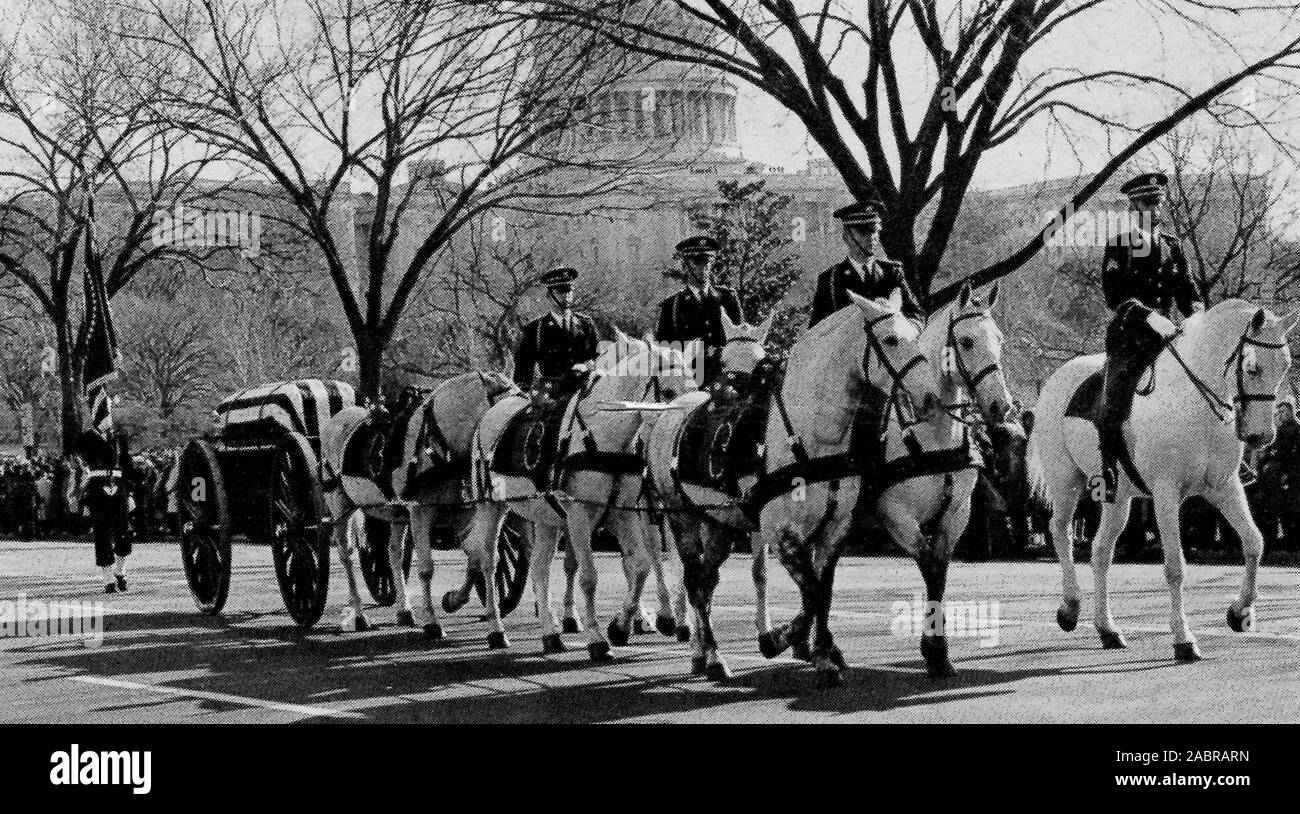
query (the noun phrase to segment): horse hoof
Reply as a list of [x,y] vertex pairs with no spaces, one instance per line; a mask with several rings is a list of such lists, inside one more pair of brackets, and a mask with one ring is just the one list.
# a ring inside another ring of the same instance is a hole
[[613,661],[613,657],[610,652],[610,645],[605,642],[595,642],[587,644],[587,648],[589,655],[591,661],[600,663]]
[[398,626],[409,627],[414,627],[415,625],[414,617],[412,612],[407,610],[400,610],[396,616],[396,622]]
[[581,628],[575,618],[571,617],[566,617],[562,623],[562,632],[566,634],[576,634],[581,632]]
[[616,646],[627,646],[629,639],[629,633],[625,630],[619,627],[616,619],[611,621],[607,629],[607,635],[610,642]]
[[441,605],[445,613],[454,613],[459,609],[460,605],[456,603],[455,596],[455,592],[449,591],[442,596]]
[[729,668],[724,662],[718,661],[707,666],[705,675],[710,681],[719,682],[726,682],[732,678],[732,674]]
[[931,679],[936,679],[952,677],[958,674],[948,658],[948,648],[945,637],[937,636],[923,636],[921,640],[921,650],[928,674]]
[[674,617],[660,615],[656,617],[655,626],[659,633],[667,637],[672,637],[676,632],[676,623]]
[[1174,656],[1177,662],[1194,662],[1202,659],[1202,655],[1196,642],[1174,643]]
[[843,682],[843,677],[840,670],[832,665],[825,669],[819,669],[817,672],[817,684],[819,688],[826,689],[836,688],[842,686]]
[[789,646],[788,642],[778,638],[777,634],[772,631],[766,631],[758,635],[758,641],[760,653],[766,658],[770,659],[774,658],[780,654]]
[[1077,626],[1079,617],[1077,612],[1072,613],[1067,612],[1065,608],[1061,608],[1057,610],[1056,619],[1059,626],[1064,632],[1072,632]]
[[492,631],[487,636],[487,642],[489,649],[495,650],[508,648],[509,644],[506,636],[503,631]]
[[654,632],[654,628],[649,625],[645,619],[637,617],[633,628],[635,633],[639,635],[645,635]]
[[697,676],[706,675],[708,668],[706,657],[701,656],[692,657],[691,668],[691,674]]
[[688,643],[691,639],[691,630],[689,626],[683,625],[677,627],[675,633],[676,631],[677,642]]
[[811,662],[812,660],[811,652],[807,640],[796,642],[792,644],[791,649],[792,656],[802,661]]
[[367,618],[363,615],[357,615],[355,622],[355,632],[364,632],[370,630],[371,626]]
[[444,635],[441,626],[435,622],[424,624],[424,635],[427,640],[435,642],[441,641]]
[[1227,612],[1227,622],[1229,627],[1235,632],[1242,633],[1244,632],[1249,633],[1255,631],[1255,623],[1253,607],[1247,606],[1239,616],[1231,605]]
[[1121,632],[1117,631],[1110,631],[1098,630],[1098,634],[1102,644],[1102,649],[1124,649],[1128,647],[1125,639]]
[[559,634],[550,634],[543,637],[542,641],[544,654],[556,654],[565,652],[567,648],[564,643]]
[[831,663],[841,670],[847,669],[847,664],[842,653],[838,647],[832,646],[827,656]]

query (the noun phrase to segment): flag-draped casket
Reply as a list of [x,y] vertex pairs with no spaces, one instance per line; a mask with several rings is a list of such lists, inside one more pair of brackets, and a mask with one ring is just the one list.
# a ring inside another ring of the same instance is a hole
[[260,385],[240,391],[221,401],[216,410],[216,428],[221,440],[233,444],[244,442],[261,442],[278,437],[287,431],[299,433],[307,437],[319,455],[319,435],[328,420],[340,411],[357,403],[354,389],[347,383],[333,380],[306,379]]

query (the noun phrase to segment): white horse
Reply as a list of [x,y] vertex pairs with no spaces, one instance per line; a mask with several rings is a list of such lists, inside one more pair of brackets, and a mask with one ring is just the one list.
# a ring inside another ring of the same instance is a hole
[[[672,404],[675,409],[662,412],[646,423],[647,464],[654,493],[668,522],[682,566],[683,587],[694,611],[692,673],[723,682],[731,677],[730,668],[718,651],[709,619],[708,602],[717,583],[719,569],[730,553],[732,532],[749,533],[753,555],[753,576],[757,597],[759,633],[766,630],[766,553],[761,536],[752,533],[753,523],[738,506],[738,495],[706,486],[681,481],[675,474],[681,457],[699,452],[681,449],[682,431],[687,421],[714,398],[714,393],[701,391],[684,394]],[[713,388],[736,391],[736,380],[753,376],[766,355],[764,343],[774,320],[774,313],[758,326],[732,323],[726,315],[722,314],[725,342],[720,353],[718,379]],[[752,486],[755,478],[746,475],[738,480],[742,489]],[[737,392],[728,392],[732,398],[741,395]]]
[[[921,349],[938,373],[939,395],[946,409],[934,412],[928,420],[902,425],[897,411],[890,413],[885,436],[886,485],[876,504],[876,513],[891,538],[916,561],[923,577],[929,602],[942,603],[953,548],[966,530],[979,460],[969,428],[951,412],[965,408],[965,397],[972,397],[986,422],[1000,422],[1011,413],[1012,400],[1001,364],[1003,335],[990,313],[998,298],[998,285],[993,285],[984,304],[964,285],[955,302],[929,318],[920,340]],[[936,630],[922,630],[921,650],[931,678],[955,675],[947,654],[943,612],[933,615]]]
[[[1274,435],[1271,405],[1292,361],[1286,339],[1297,320],[1284,321],[1270,312],[1242,300],[1230,299],[1190,318],[1155,363],[1153,388],[1136,394],[1125,437],[1135,469],[1151,492],[1164,556],[1164,572],[1171,594],[1171,629],[1176,660],[1199,660],[1201,651],[1185,617],[1183,587],[1185,563],[1180,537],[1179,510],[1184,499],[1199,495],[1216,507],[1242,541],[1245,567],[1240,593],[1228,608],[1228,623],[1236,632],[1253,628],[1257,572],[1263,549],[1262,536],[1250,514],[1239,472],[1245,442],[1254,445],[1270,443]],[[1097,496],[1100,466],[1097,431],[1090,420],[1064,416],[1078,385],[1103,366],[1104,356],[1090,355],[1068,361],[1047,380],[1036,406],[1036,427],[1029,440],[1030,478],[1044,482],[1053,505],[1053,540],[1063,572],[1063,601],[1056,618],[1067,632],[1076,627],[1082,598],[1074,567],[1069,527],[1081,490],[1088,484]],[[1104,648],[1125,648],[1124,636],[1111,615],[1107,578],[1116,539],[1127,523],[1131,500],[1142,493],[1122,466],[1114,504],[1104,504],[1091,548],[1096,594],[1094,621]],[[1174,326],[1163,320],[1162,327],[1171,333]]]
[[[357,537],[365,532],[358,510],[391,523],[386,559],[398,590],[397,617],[399,624],[416,625],[410,585],[403,577],[404,544],[408,532],[413,545],[414,574],[422,585],[425,634],[435,642],[443,636],[430,591],[434,568],[431,544],[434,522],[441,520],[454,528],[464,525],[467,512],[464,491],[472,438],[478,419],[500,400],[520,390],[502,374],[464,373],[442,382],[421,401],[401,436],[389,438],[389,443],[402,443],[400,463],[389,475],[386,485],[350,470],[345,462],[353,456],[365,457],[366,450],[349,448],[368,440],[356,434],[369,421],[372,411],[363,407],[348,407],[333,416],[321,431],[322,469],[327,474],[324,491],[327,508],[335,523],[333,534],[345,569],[350,595],[341,623],[345,632],[369,628],[358,589],[353,558]],[[470,572],[492,574],[493,570],[474,569],[473,551]],[[494,597],[489,577],[487,594]]]
[[[516,415],[530,403],[525,396],[509,396],[485,414],[474,435],[471,486],[475,509],[466,545],[474,546],[485,573],[493,573],[495,553],[495,533],[507,509],[531,521],[534,529],[530,572],[542,628],[543,652],[550,653],[564,650],[550,594],[550,571],[560,532],[565,531],[578,563],[578,583],[585,600],[584,626],[590,658],[599,662],[610,659],[610,648],[595,618],[596,569],[591,549],[591,531],[619,498],[614,493],[633,472],[609,472],[600,459],[605,452],[619,457],[633,454],[642,416],[634,409],[597,416],[605,406],[622,402],[668,401],[697,386],[683,353],[618,334],[616,341],[606,346],[596,361],[595,373],[569,402],[562,419],[561,446],[572,457],[587,452],[587,460],[568,458],[562,463],[563,482],[543,490],[529,477],[496,471],[493,464],[497,446]],[[643,511],[635,522],[627,522],[624,512],[610,512],[630,580],[628,595],[614,628],[625,630],[637,608],[644,580],[634,578],[645,569],[627,563],[650,556]],[[488,592],[489,647],[496,649],[509,646],[493,594]],[[660,613],[669,616],[668,595],[660,583]]]
[[[775,654],[815,625],[816,635],[810,657],[822,685],[839,684],[842,663],[827,626],[835,565],[854,512],[862,472],[849,447],[850,431],[865,388],[874,387],[890,394],[890,405],[917,404],[925,414],[940,404],[934,376],[920,349],[917,327],[901,315],[901,294],[895,291],[888,300],[870,300],[851,294],[855,307],[845,307],[802,336],[790,352],[783,381],[774,394],[765,433],[763,471],[746,499],[758,509],[762,551],[774,545],[801,594],[802,610],[790,624],[772,630],[764,604],[758,611],[760,648]],[[687,569],[687,586],[699,623],[709,672],[725,678],[726,667],[708,667],[721,662],[711,632],[708,609],[716,579],[691,577],[686,552],[697,545],[688,539],[683,544],[683,567]],[[667,474],[673,452],[673,438],[655,428],[650,446],[652,465]],[[710,534],[710,527],[703,523],[695,533]],[[682,527],[689,536],[693,531],[688,523]],[[665,481],[656,473],[656,485]]]

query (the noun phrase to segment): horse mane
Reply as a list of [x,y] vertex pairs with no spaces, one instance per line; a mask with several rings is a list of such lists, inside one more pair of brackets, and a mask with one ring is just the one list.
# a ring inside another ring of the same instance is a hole
[[1246,323],[1261,307],[1241,299],[1231,298],[1222,301],[1201,312],[1194,314],[1183,322],[1183,332],[1189,345],[1202,348],[1206,344],[1201,337],[1216,332],[1222,332],[1228,341],[1235,342],[1246,327]]
[[1249,323],[1256,313],[1263,309],[1266,316],[1265,326],[1278,324],[1278,318],[1260,305],[1243,300],[1234,298],[1223,300],[1206,310],[1188,317],[1183,324],[1183,333],[1174,343],[1187,357],[1188,364],[1207,380],[1219,379],[1241,337],[1249,329]]
[[820,341],[842,328],[847,321],[857,314],[861,313],[861,309],[851,304],[834,312],[804,332],[796,343],[795,347],[806,342],[816,340]]

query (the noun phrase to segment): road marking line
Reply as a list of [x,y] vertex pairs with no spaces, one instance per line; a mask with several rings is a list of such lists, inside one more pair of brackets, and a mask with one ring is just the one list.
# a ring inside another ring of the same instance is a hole
[[[1300,641],[1300,634],[1286,633],[1257,629],[1249,633],[1240,633],[1228,630],[1206,629],[1198,629],[1194,631],[1197,638],[1205,637],[1246,638],[1264,638],[1291,641]],[[831,616],[859,620],[865,620],[883,618],[892,618],[893,614],[885,611],[852,611],[831,609]],[[1007,618],[999,618],[999,624],[1015,626],[1056,629],[1060,626],[1055,622]],[[1172,633],[1168,626],[1129,625],[1121,624],[1120,629],[1126,632],[1153,633]],[[754,605],[716,605],[714,610],[741,611],[754,612]],[[769,612],[781,614],[792,614],[796,612],[792,607],[769,606]]]
[[350,718],[365,718],[370,717],[361,713],[318,706],[290,704],[228,694],[176,688],[163,685],[132,682],[91,676],[72,676],[68,680],[123,689],[142,690],[167,695],[173,695],[239,704],[249,706],[315,716]]

